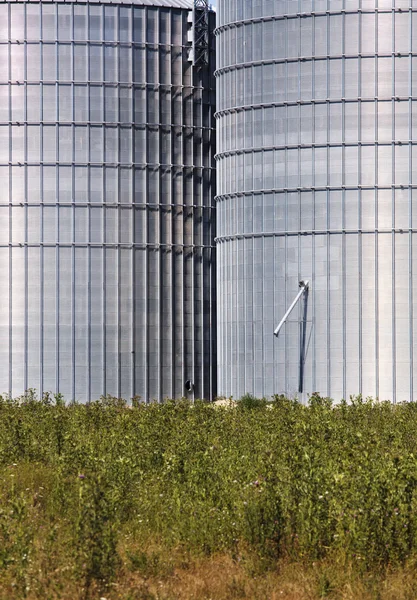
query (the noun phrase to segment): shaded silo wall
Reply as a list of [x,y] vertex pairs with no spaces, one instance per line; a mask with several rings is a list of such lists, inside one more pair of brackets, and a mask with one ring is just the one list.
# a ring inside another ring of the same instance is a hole
[[[217,37],[218,225],[218,330],[219,394],[238,396],[249,391],[259,396],[282,392],[303,398],[315,391],[339,400],[358,393],[395,401],[416,399],[416,265],[417,190],[417,11],[408,1],[330,0],[256,1],[219,0]],[[303,303],[299,304],[276,340],[272,333],[298,291],[299,280],[310,280],[304,345],[300,337]],[[306,352],[300,393],[300,353]]]
[[148,0],[138,3],[5,2],[0,4],[0,268],[2,286],[0,305],[0,391],[18,395],[28,388],[63,393],[66,399],[89,400],[105,394],[128,398],[138,394],[145,400],[184,396],[184,380],[193,381],[196,395],[210,398],[213,392],[212,368],[215,344],[210,321],[215,307],[213,265],[213,178],[212,99],[208,88],[210,73],[204,83],[188,60],[189,0]]

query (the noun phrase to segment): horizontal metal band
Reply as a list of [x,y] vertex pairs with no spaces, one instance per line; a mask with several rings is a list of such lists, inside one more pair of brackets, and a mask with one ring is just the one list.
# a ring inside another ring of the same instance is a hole
[[26,84],[31,85],[42,84],[67,86],[72,84],[82,86],[88,86],[96,88],[118,88],[138,90],[150,90],[157,91],[161,89],[172,90],[189,90],[204,91],[211,90],[211,88],[195,85],[186,85],[163,83],[146,83],[142,81],[124,81],[120,80],[116,81],[92,80],[88,79],[81,80],[73,79],[39,79],[26,79],[16,80],[6,79],[1,81],[2,85],[7,84],[18,87]]
[[19,127],[30,126],[58,126],[62,128],[69,128],[73,126],[86,127],[106,127],[114,129],[119,129],[126,130],[126,129],[143,131],[147,129],[165,128],[170,130],[187,132],[187,130],[194,132],[205,131],[212,132],[216,131],[214,127],[208,127],[178,124],[164,123],[141,123],[134,121],[110,121],[106,120],[98,121],[57,120],[48,120],[36,121],[28,120],[16,121],[12,120],[4,121],[0,121],[0,126],[15,126]]
[[215,242],[218,244],[230,241],[258,238],[271,237],[292,237],[296,236],[302,237],[306,236],[327,235],[350,235],[373,234],[417,234],[417,228],[364,228],[362,229],[332,229],[310,230],[288,231],[280,232],[241,233],[232,235],[222,236],[215,238]]
[[161,249],[165,250],[186,249],[215,249],[216,245],[211,245],[205,244],[201,245],[193,244],[181,244],[146,243],[88,243],[90,242],[62,243],[57,242],[55,243],[30,243],[24,242],[22,243],[0,243],[0,248],[83,248],[92,248],[115,249],[133,249],[156,250]]
[[[192,0],[88,0],[89,3],[107,6],[116,5],[114,6],[125,5],[136,6],[140,8],[145,8],[149,6],[169,8],[173,9],[178,8],[188,10],[192,10]],[[6,0],[11,4],[19,3],[30,4],[39,4],[39,0]],[[57,4],[78,4],[80,0],[58,0]]]
[[143,210],[166,211],[170,212],[176,210],[184,211],[189,210],[206,210],[211,211],[217,208],[211,205],[179,204],[153,203],[116,203],[94,202],[90,201],[86,202],[81,202],[77,201],[71,202],[30,202],[28,201],[15,203],[11,202],[2,204],[0,200],[0,210],[4,207],[18,207],[22,208],[29,207],[53,207],[58,208],[62,207],[69,208],[73,207],[78,208],[108,208],[115,209],[115,208],[131,210]]
[[324,148],[365,147],[381,147],[404,146],[417,146],[417,139],[413,140],[409,139],[410,140],[394,140],[390,142],[380,142],[376,141],[372,142],[365,141],[349,142],[333,142],[323,143],[301,144],[293,144],[273,146],[266,145],[237,149],[223,151],[215,155],[215,159],[218,160],[232,156],[244,154],[248,154],[265,151],[277,150],[281,151],[286,150],[296,150],[309,149]]
[[238,20],[220,24],[214,31],[214,35],[218,35],[226,30],[249,24],[264,22],[294,19],[303,19],[311,17],[331,15],[356,14],[400,13],[413,13],[417,11],[417,7],[411,7],[404,8],[399,7],[385,8],[371,8],[339,9],[335,11],[329,10],[302,12],[297,11],[292,13],[285,12],[285,14],[261,16]]
[[[40,38],[0,38],[0,45],[8,45],[15,46],[24,44],[31,45],[40,44],[45,45],[68,44],[76,44],[80,46],[117,47],[140,48],[148,48],[155,49],[155,47],[159,50],[165,48],[182,50],[190,48],[188,44],[173,44],[156,42],[138,41],[102,40],[84,39],[80,39],[65,37],[57,37],[53,39],[44,39]],[[17,0],[3,0],[3,3],[13,4]],[[55,1],[49,0],[50,4],[54,5],[60,3]],[[66,4],[68,0],[63,0]]]
[[328,59],[333,60],[340,60],[344,58],[348,59],[361,58],[369,58],[416,57],[417,53],[412,51],[408,52],[401,52],[397,51],[389,52],[381,51],[383,52],[373,53],[361,52],[353,54],[326,54],[306,55],[299,57],[289,57],[264,59],[239,63],[234,63],[220,68],[215,71],[215,76],[218,77],[227,72],[241,70],[248,67],[253,67],[274,64],[281,64],[305,62],[327,61]]
[[417,101],[417,97],[410,95],[404,96],[397,95],[384,97],[376,96],[363,97],[359,96],[349,98],[344,97],[302,100],[296,100],[277,102],[273,101],[269,102],[239,105],[222,109],[216,112],[214,116],[217,120],[221,117],[228,114],[236,113],[264,108],[270,108],[290,106],[305,106],[316,105],[339,104],[381,103],[407,101]]
[[71,162],[59,161],[44,161],[18,161],[14,162],[10,161],[0,161],[0,167],[15,166],[15,167],[34,166],[74,166],[87,167],[91,166],[98,167],[121,167],[129,169],[135,168],[146,169],[168,169],[166,170],[177,169],[181,170],[186,169],[198,169],[204,171],[214,171],[216,167],[194,165],[192,164],[162,164],[142,163],[128,162],[130,163],[108,161],[110,162],[79,162],[75,161]]
[[216,203],[240,197],[274,193],[276,194],[288,192],[308,192],[331,191],[362,191],[393,190],[404,190],[408,189],[417,190],[417,183],[414,184],[402,185],[380,185],[380,186],[371,184],[367,185],[362,185],[322,186],[296,187],[292,188],[288,187],[251,190],[245,190],[233,193],[220,195],[215,197]]

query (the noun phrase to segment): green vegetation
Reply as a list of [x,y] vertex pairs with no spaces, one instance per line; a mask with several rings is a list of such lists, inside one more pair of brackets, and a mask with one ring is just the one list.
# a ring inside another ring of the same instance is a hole
[[[87,405],[65,405],[60,396],[38,399],[32,390],[17,400],[0,397],[0,598],[119,598],[130,599],[210,598],[213,591],[187,587],[178,573],[201,572],[220,560],[232,574],[215,598],[274,598],[271,590],[284,583],[278,578],[294,564],[308,574],[309,595],[301,587],[296,596],[284,591],[282,598],[346,598],[348,581],[363,585],[360,598],[389,598],[381,593],[388,575],[414,578],[417,550],[417,405],[380,403],[355,399],[332,407],[330,400],[312,396],[308,408],[278,395],[271,403],[246,396],[235,408],[177,402],[145,406],[136,401],[130,408],[123,401],[107,397]],[[395,598],[417,598],[417,587],[410,583],[410,596],[397,589]],[[256,576],[258,592],[249,587]],[[223,571],[218,562],[215,573]]]

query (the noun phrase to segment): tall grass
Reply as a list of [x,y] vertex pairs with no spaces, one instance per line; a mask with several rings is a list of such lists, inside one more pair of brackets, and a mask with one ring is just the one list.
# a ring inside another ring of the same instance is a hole
[[[279,565],[302,564],[308,572],[315,565],[325,565],[317,579],[317,597],[336,594],[327,565],[334,563],[339,574],[353,573],[361,579],[412,569],[417,556],[417,406],[413,404],[394,405],[357,399],[333,407],[330,401],[314,394],[308,407],[277,395],[271,404],[248,397],[235,408],[219,408],[203,403],[170,402],[146,406],[136,403],[129,409],[123,401],[106,397],[86,405],[65,405],[60,396],[38,399],[32,390],[19,399],[0,398],[0,598],[164,598],[144,585],[147,580],[168,578],[191,561],[210,562],[221,556],[252,576],[270,577]],[[236,580],[225,597],[246,597],[245,584]],[[140,577],[141,584],[135,591],[123,589],[123,582]],[[173,594],[165,598],[192,597]]]

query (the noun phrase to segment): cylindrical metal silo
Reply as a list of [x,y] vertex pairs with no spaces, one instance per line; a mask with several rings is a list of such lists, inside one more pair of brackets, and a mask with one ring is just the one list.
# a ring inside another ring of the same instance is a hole
[[[249,391],[261,396],[284,392],[293,396],[317,391],[339,400],[358,393],[395,401],[416,399],[417,323],[416,319],[417,133],[417,9],[407,0],[219,0],[217,37],[218,137],[218,329],[219,393],[237,396]],[[298,292],[299,280],[310,280],[309,293],[292,313],[277,339],[272,336],[275,327]]]
[[191,380],[195,395],[210,398],[213,392],[214,337],[211,325],[215,308],[213,267],[213,162],[211,72],[197,72],[189,58],[191,0],[144,0],[140,2],[4,2],[0,4],[0,266],[2,289],[0,304],[0,391],[16,396],[28,388],[62,393],[66,399],[88,400],[107,394],[127,398],[138,394],[146,400],[185,396],[185,380]]

